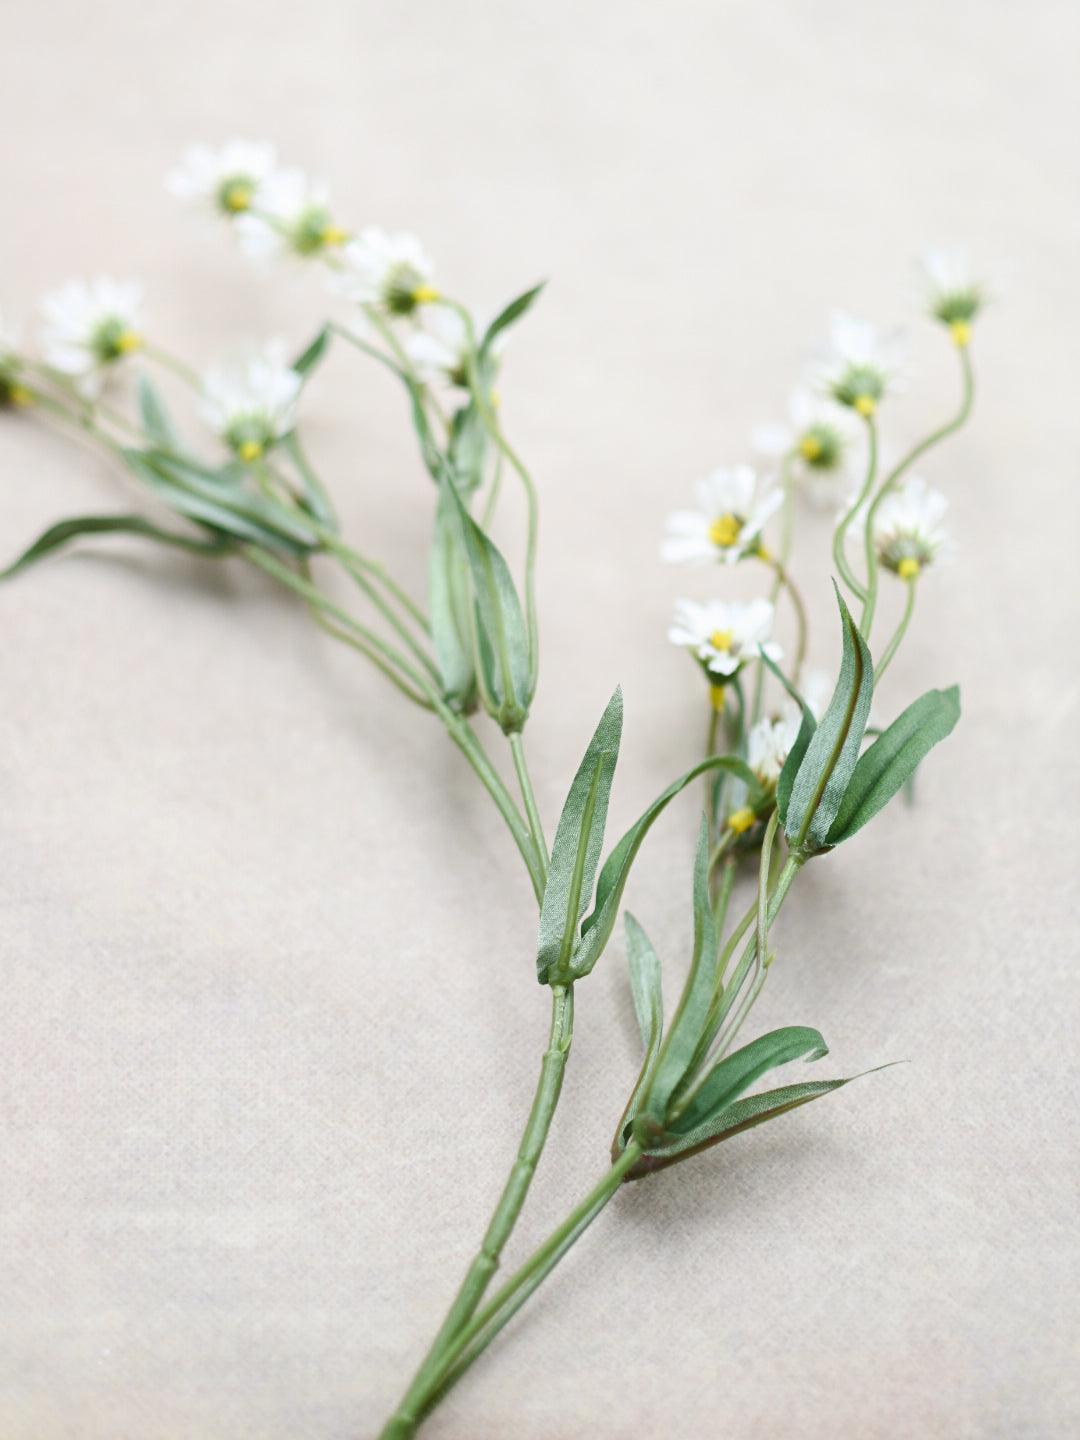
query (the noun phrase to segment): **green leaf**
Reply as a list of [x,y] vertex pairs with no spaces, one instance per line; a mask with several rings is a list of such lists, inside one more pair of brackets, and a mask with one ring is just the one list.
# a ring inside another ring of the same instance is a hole
[[337,532],[339,528],[338,520],[327,492],[309,463],[294,428],[279,441],[280,447],[290,458],[304,488],[304,506],[316,521],[327,529]]
[[810,740],[792,784],[787,804],[785,831],[793,850],[804,855],[817,853],[828,844],[826,838],[839,809],[847,785],[857,762],[873,694],[873,665],[868,648],[835,584],[843,631],[843,651],[839,678],[828,708]]
[[837,814],[827,836],[827,844],[835,846],[848,839],[879,812],[910,777],[929,750],[951,733],[960,716],[959,688],[953,686],[946,690],[931,690],[910,705],[859,758]]
[[191,461],[150,451],[126,449],[121,453],[127,464],[159,497],[177,511],[219,532],[293,555],[305,554],[318,547],[317,539],[301,515],[246,489],[230,466],[219,472],[210,471]]
[[168,416],[160,395],[147,374],[140,372],[137,382],[137,402],[143,428],[152,445],[164,449],[181,450],[181,444]]
[[675,1143],[663,1145],[647,1152],[630,1173],[629,1178],[636,1179],[684,1160],[743,1131],[770,1120],[845,1086],[860,1076],[797,1084],[780,1087],[741,1099],[717,1113],[695,1130],[679,1138]]
[[509,568],[498,549],[466,509],[451,478],[443,478],[444,492],[460,524],[464,550],[472,577],[475,605],[478,669],[485,708],[507,734],[520,730],[526,721],[532,697],[528,632],[522,608]]
[[476,677],[473,656],[470,613],[471,597],[467,559],[464,554],[460,523],[447,490],[442,488],[439,495],[429,565],[429,597],[433,640],[445,698],[456,710],[467,711],[475,701]]
[[633,915],[626,912],[624,919],[627,941],[628,964],[631,990],[635,1013],[646,1052],[654,1052],[659,1047],[663,1028],[662,980],[660,961],[646,933]]
[[546,285],[546,281],[531,288],[509,303],[495,318],[487,328],[478,346],[478,357],[482,362],[490,352],[492,344],[498,335],[510,327],[529,310]]
[[458,489],[462,494],[469,495],[479,487],[482,481],[488,440],[486,429],[475,402],[470,402],[457,410],[452,417],[447,449],[447,455]]
[[322,361],[332,338],[332,327],[327,323],[318,333],[310,343],[297,357],[292,363],[291,368],[304,378]]
[[816,1060],[829,1052],[819,1031],[808,1027],[784,1027],[763,1035],[722,1059],[714,1066],[681,1114],[666,1121],[664,1127],[674,1134],[685,1135],[706,1123],[735,1100],[758,1079],[769,1071],[799,1058]]
[[564,804],[552,846],[550,865],[540,916],[537,962],[539,983],[568,983],[578,976],[571,963],[581,917],[591,897],[602,846],[610,794],[621,741],[623,706],[621,689],[616,689],[598,724],[577,771]]
[[717,950],[716,935],[708,884],[709,860],[709,834],[706,817],[702,817],[695,857],[693,886],[694,944],[690,968],[677,1009],[655,1065],[654,1073],[642,1099],[635,1131],[647,1135],[662,1134],[666,1128],[666,1116],[669,1098],[682,1080],[696,1050],[714,990]]
[[233,546],[227,537],[205,538],[168,531],[137,515],[73,517],[51,526],[9,566],[0,572],[0,580],[7,579],[82,535],[108,533],[129,533],[147,537],[168,545],[207,555],[225,554]]
[[609,854],[598,878],[594,908],[582,924],[582,936],[575,950],[574,969],[579,976],[589,973],[607,944],[615,924],[622,895],[634,861],[652,825],[672,800],[697,777],[712,770],[724,770],[741,780],[748,788],[748,804],[754,807],[764,804],[764,796],[757,778],[744,761],[734,756],[711,756],[700,762],[666,788],[621,838]]
[[784,826],[793,783],[816,728],[816,719],[799,692],[771,659],[763,654],[760,658],[779,680],[791,698],[799,705],[802,717],[799,730],[778,777],[776,791],[776,801],[780,824]]

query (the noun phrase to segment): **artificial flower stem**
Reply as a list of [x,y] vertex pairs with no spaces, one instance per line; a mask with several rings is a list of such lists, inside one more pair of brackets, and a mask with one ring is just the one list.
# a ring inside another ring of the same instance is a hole
[[917,586],[917,576],[912,576],[905,581],[906,591],[905,606],[899,623],[875,667],[874,680],[875,688],[894,656],[905,635],[913,613]]
[[419,643],[412,632],[379,593],[360,566],[356,564],[349,549],[336,541],[328,539],[323,541],[359,589],[364,593],[416,659],[424,668],[435,683],[439,684],[441,679],[438,668],[428,653]]
[[837,570],[854,595],[860,599],[865,599],[867,591],[855,576],[848,562],[844,548],[848,527],[872,491],[877,469],[877,429],[873,416],[866,416],[865,421],[868,440],[868,453],[866,475],[862,486],[835,529],[832,544],[832,553]]
[[522,732],[512,732],[509,736],[510,747],[541,874],[546,885],[549,861],[548,849],[525,756]]
[[[800,591],[793,581],[783,561],[767,554],[759,556],[774,570],[775,595],[781,587],[786,591],[794,609],[796,622],[796,647],[792,675],[792,683],[797,690],[806,653],[808,632],[808,621],[805,605]],[[757,677],[759,691],[764,677],[764,666],[760,664]],[[754,720],[761,718],[759,713]]]
[[879,565],[874,535],[874,523],[882,502],[894,489],[901,476],[927,451],[955,433],[962,427],[970,415],[974,400],[974,374],[969,347],[958,347],[962,371],[962,393],[960,406],[955,416],[913,447],[892,470],[880,488],[868,510],[864,530],[864,538],[867,568],[867,588],[862,598],[864,602],[859,629],[868,640],[875,612],[879,577]]
[[[775,606],[785,579],[793,541],[794,525],[794,452],[790,452],[783,457],[781,472],[783,500],[781,511],[781,536],[779,562],[773,564],[773,578],[768,598],[771,605]],[[750,720],[751,726],[756,725],[762,716],[765,678],[764,666],[759,666],[756,673]],[[801,596],[792,588],[790,594],[796,610],[801,646],[799,666],[805,650],[806,618]],[[759,548],[758,557],[767,561],[767,553]]]
[[202,390],[202,380],[195,370],[180,359],[161,347],[143,340],[138,351],[147,358],[173,373],[192,389],[198,392]]
[[639,1142],[631,1140],[618,1158],[597,1184],[444,1351],[435,1383],[429,1385],[417,1408],[399,1412],[382,1433],[381,1440],[409,1440],[419,1425],[466,1372],[514,1315],[525,1303],[617,1192],[642,1153]]
[[496,1206],[479,1249],[425,1359],[418,1370],[384,1436],[403,1436],[413,1433],[421,1407],[434,1382],[438,1380],[460,1334],[471,1319],[500,1261],[501,1254],[519,1215],[545,1143],[558,1100],[573,1035],[573,986],[552,986],[552,1015],[548,1046],[543,1057],[539,1082],[515,1161]]

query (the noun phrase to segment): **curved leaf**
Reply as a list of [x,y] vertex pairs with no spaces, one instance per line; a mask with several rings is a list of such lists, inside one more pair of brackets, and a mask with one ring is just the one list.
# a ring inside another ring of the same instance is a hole
[[459,521],[445,490],[440,490],[429,562],[429,597],[433,641],[445,698],[457,709],[466,710],[474,703],[476,684],[469,609],[471,603],[468,564],[464,554]]
[[832,847],[848,839],[879,812],[910,777],[929,750],[951,733],[960,716],[959,688],[953,685],[947,691],[934,690],[927,692],[906,709],[859,758],[835,819],[828,833],[827,842]]
[[816,853],[827,845],[827,836],[838,811],[849,780],[857,762],[873,694],[873,664],[865,642],[834,582],[842,620],[843,651],[839,678],[830,703],[811,738],[791,786],[784,829],[794,851],[807,855]]
[[758,1079],[769,1071],[796,1059],[816,1060],[829,1052],[820,1032],[810,1027],[784,1027],[761,1036],[746,1046],[728,1055],[715,1065],[682,1113],[666,1122],[666,1127],[672,1134],[685,1135],[708,1122],[735,1100]]
[[310,343],[296,358],[292,363],[290,368],[302,377],[306,378],[311,371],[319,364],[324,357],[332,337],[332,327],[328,324],[323,326]]
[[750,805],[757,806],[765,801],[760,784],[744,761],[733,755],[707,757],[666,788],[621,838],[609,854],[597,882],[594,908],[582,923],[580,940],[574,954],[574,970],[578,976],[589,973],[605,947],[614,927],[621,898],[635,858],[650,828],[672,799],[697,777],[711,770],[724,770],[740,779],[747,786]]
[[543,281],[525,292],[509,303],[488,326],[480,342],[478,349],[478,356],[482,362],[490,351],[493,342],[499,334],[507,329],[525,314],[541,293],[547,282]]
[[159,393],[148,376],[144,372],[139,374],[137,382],[137,403],[144,431],[154,446],[172,450],[179,450],[181,446],[177,435],[169,419]]
[[0,580],[6,579],[83,535],[109,533],[125,533],[136,534],[172,546],[207,555],[222,555],[233,547],[227,536],[205,538],[168,531],[137,515],[71,517],[50,527],[14,561],[0,572]]
[[799,730],[778,777],[776,789],[776,804],[781,826],[785,825],[792,786],[812,737],[816,729],[816,720],[799,691],[795,688],[773,660],[762,653],[761,660],[781,683],[791,698],[799,705],[802,717]]
[[603,713],[577,771],[564,804],[552,846],[549,873],[540,915],[537,964],[539,982],[566,983],[577,976],[570,966],[581,916],[591,897],[604,836],[609,799],[621,738],[623,714],[622,691],[617,688]]

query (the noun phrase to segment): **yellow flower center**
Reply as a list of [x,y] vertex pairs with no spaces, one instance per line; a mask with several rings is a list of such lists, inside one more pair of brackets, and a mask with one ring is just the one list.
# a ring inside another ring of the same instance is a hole
[[710,701],[713,709],[718,713],[723,711],[726,699],[725,692],[725,687],[721,684],[714,684],[710,686]]
[[877,406],[876,400],[871,396],[863,394],[856,397],[854,401],[854,409],[865,418],[869,418],[875,413]]
[[227,186],[221,198],[225,208],[232,213],[239,213],[249,209],[253,196],[252,186],[239,182]]
[[12,405],[25,408],[33,404],[34,397],[31,391],[21,384],[15,383],[9,388],[9,398]]
[[737,543],[742,527],[741,523],[737,516],[729,512],[712,521],[709,527],[708,536],[711,542],[719,548],[730,548]]
[[135,332],[126,329],[117,338],[115,343],[117,352],[121,354],[129,354],[139,349],[142,344],[142,337]]
[[907,580],[914,579],[919,575],[921,567],[918,559],[909,556],[901,559],[897,567],[897,573],[900,578]]
[[955,320],[949,326],[950,334],[956,346],[960,348],[966,347],[969,343],[971,338],[971,326],[969,322],[962,320]]
[[328,225],[321,232],[319,237],[322,244],[329,247],[340,246],[346,243],[349,237],[348,233],[344,228],[334,225]]
[[806,434],[799,443],[798,450],[803,458],[810,462],[819,459],[822,453],[822,445],[820,439],[812,434]]
[[246,462],[251,462],[259,458],[263,452],[263,447],[257,440],[250,439],[242,442],[238,448],[238,454],[240,458]]
[[709,644],[717,651],[723,653],[730,652],[734,638],[733,631],[729,630],[716,630],[709,636]]
[[756,818],[754,811],[748,807],[744,807],[730,814],[727,821],[728,827],[736,834],[742,834],[751,828],[755,822]]
[[441,299],[441,293],[437,288],[428,284],[422,284],[413,289],[411,298],[416,305],[433,303]]

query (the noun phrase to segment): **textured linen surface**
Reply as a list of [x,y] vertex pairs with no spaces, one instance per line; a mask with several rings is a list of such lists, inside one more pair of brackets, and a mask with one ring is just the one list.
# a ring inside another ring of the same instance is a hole
[[[949,493],[958,555],[923,585],[910,641],[881,690],[887,715],[928,685],[961,682],[964,721],[922,773],[916,809],[896,804],[851,846],[804,874],[778,927],[779,958],[755,1022],[819,1024],[833,1048],[821,1074],[909,1061],[645,1185],[627,1188],[428,1427],[432,1440],[598,1436],[1052,1440],[1079,1432],[1075,1125],[1077,470],[1076,9],[1066,4],[411,3],[53,3],[6,7],[0,65],[5,144],[0,303],[26,319],[39,292],[81,271],[143,278],[155,334],[203,364],[238,334],[307,340],[325,309],[319,282],[288,266],[268,289],[222,233],[163,194],[161,177],[187,141],[261,135],[330,181],[342,221],[416,229],[434,254],[442,283],[486,312],[543,275],[553,284],[507,350],[503,413],[542,490],[542,682],[528,741],[549,826],[602,704],[621,680],[627,715],[613,834],[700,751],[704,718],[695,674],[663,637],[675,595],[718,593],[730,576],[671,571],[656,560],[661,521],[711,465],[747,457],[750,426],[773,418],[834,303],[886,320],[904,317],[908,258],[925,244],[959,237],[1007,273],[974,350],[982,384],[973,428],[922,468]],[[519,863],[486,799],[447,740],[260,577],[127,541],[86,543],[0,590],[4,1158],[0,1173],[0,1434],[7,1440],[351,1440],[373,1435],[429,1338],[510,1163],[546,1034],[547,998],[531,981],[535,912]],[[334,354],[303,409],[310,442],[355,537],[419,590],[432,503],[393,383],[356,355]],[[638,1057],[620,942],[581,989],[575,1047],[550,1146],[509,1258],[524,1256],[597,1175]],[[7,554],[62,514],[128,508],[131,487],[87,451],[8,416],[0,424],[0,524]],[[657,827],[628,897],[664,955],[672,994],[687,950],[693,800]],[[894,449],[952,410],[958,388],[948,344],[919,326],[917,381],[883,416]],[[798,553],[821,665],[837,659],[826,517],[808,515]]]

